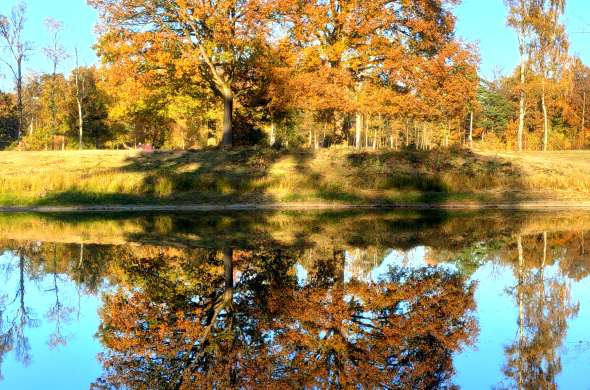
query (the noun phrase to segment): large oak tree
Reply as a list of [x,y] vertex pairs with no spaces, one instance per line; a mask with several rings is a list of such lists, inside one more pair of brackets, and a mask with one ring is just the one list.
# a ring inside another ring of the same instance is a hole
[[222,146],[231,146],[233,142],[232,123],[235,96],[248,92],[254,85],[257,58],[264,49],[271,31],[268,17],[272,8],[266,0],[124,0],[88,0],[100,13],[102,36],[99,49],[104,59],[116,66],[119,61],[136,63],[138,72],[156,72],[160,77],[169,76],[182,78],[186,81],[206,84],[224,100],[224,117]]

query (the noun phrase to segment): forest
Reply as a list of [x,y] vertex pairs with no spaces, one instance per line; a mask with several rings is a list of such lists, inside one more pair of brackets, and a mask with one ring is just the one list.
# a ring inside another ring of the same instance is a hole
[[[569,54],[568,35],[564,22],[565,0],[504,0],[508,13],[506,28],[512,28],[518,41],[519,66],[488,80],[481,75],[478,45],[457,38],[455,9],[459,0],[377,0],[361,2],[350,0],[87,0],[99,14],[95,50],[101,62],[88,66],[78,66],[78,53],[63,44],[63,22],[48,17],[45,26],[49,44],[42,49],[51,73],[31,72],[26,64],[34,43],[22,38],[27,25],[27,4],[19,3],[6,15],[0,15],[0,74],[13,82],[13,88],[0,93],[0,149],[12,150],[136,149],[146,145],[161,150],[183,150],[260,144],[280,148],[323,148],[341,146],[355,148],[428,150],[459,147],[509,151],[582,149],[589,147],[586,101],[590,86],[590,69],[577,57]],[[77,65],[70,73],[63,73],[65,61],[75,61]]]

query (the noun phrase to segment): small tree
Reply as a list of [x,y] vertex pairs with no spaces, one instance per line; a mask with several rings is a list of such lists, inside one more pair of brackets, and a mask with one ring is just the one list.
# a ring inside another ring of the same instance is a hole
[[22,68],[28,54],[32,48],[30,43],[24,41],[23,32],[26,19],[26,5],[21,2],[14,6],[9,16],[0,15],[0,38],[4,43],[5,50],[9,56],[0,56],[0,61],[7,65],[11,72],[15,83],[17,99],[18,122],[16,138],[20,139],[24,125],[24,110],[22,89],[23,83],[23,75]]
[[79,150],[83,149],[84,116],[83,113],[83,101],[87,98],[87,93],[85,75],[81,71],[78,60],[78,52],[76,47],[75,52],[76,68],[73,72],[74,80],[74,85],[75,89],[74,93],[77,107],[78,119],[79,145]]
[[523,147],[523,133],[525,124],[526,104],[526,95],[525,90],[526,74],[530,53],[532,30],[531,16],[539,10],[536,7],[536,0],[505,0],[505,3],[508,8],[509,13],[508,18],[508,25],[516,31],[518,38],[518,42],[520,61],[520,80],[519,103],[519,122],[517,136],[517,143],[518,151],[522,151]]
[[532,49],[532,58],[534,61],[534,65],[541,79],[541,106],[543,114],[543,150],[546,151],[548,147],[548,138],[550,129],[547,104],[547,81],[558,79],[564,64],[566,62],[568,45],[565,27],[561,22],[561,18],[565,10],[565,0],[544,0],[539,2],[539,10],[532,19],[532,23],[534,34]]
[[[64,47],[60,42],[60,34],[63,28],[63,23],[52,18],[47,18],[44,23],[50,38],[50,42],[48,46],[43,49],[44,55],[50,60],[52,67],[52,72],[51,76],[52,80],[52,85],[50,97],[51,123],[51,127],[52,135],[55,136],[57,124],[57,93],[56,82],[57,70],[62,61],[68,57]],[[64,143],[62,137],[62,151],[64,148]]]

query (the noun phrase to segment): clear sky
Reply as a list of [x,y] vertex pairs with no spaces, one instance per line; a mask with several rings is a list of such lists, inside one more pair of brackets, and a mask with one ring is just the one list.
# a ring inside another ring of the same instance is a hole
[[[480,49],[481,61],[480,71],[482,76],[488,78],[493,76],[495,67],[499,69],[505,74],[511,72],[518,63],[518,55],[516,37],[513,31],[506,26],[507,11],[502,0],[463,0],[461,5],[456,8],[457,22],[457,35],[465,40],[478,43]],[[566,0],[565,22],[568,30],[570,41],[570,53],[581,57],[586,64],[590,64],[590,0]]]
[[[48,72],[50,67],[42,52],[42,48],[47,45],[47,35],[42,21],[49,16],[62,21],[64,25],[63,42],[69,52],[73,54],[74,47],[78,47],[81,64],[89,65],[97,61],[92,46],[95,41],[94,28],[97,16],[95,11],[87,5],[85,0],[28,0],[28,22],[26,26],[26,38],[34,43],[36,49],[26,65],[26,71]],[[506,25],[506,10],[502,0],[463,0],[462,4],[455,9],[458,19],[457,34],[465,40],[478,42],[482,59],[481,72],[484,77],[490,78],[496,68],[501,69],[503,73],[508,73],[516,66],[518,59],[515,35]],[[570,35],[572,53],[581,56],[585,63],[590,64],[590,34],[580,34],[584,31],[590,32],[590,0],[567,0],[567,7],[565,19]],[[5,75],[0,80],[0,89],[9,89],[12,83],[6,69],[0,67],[0,75]],[[6,14],[17,0],[0,0],[0,13]],[[73,56],[63,64],[61,71],[68,71],[75,65]]]
[[[91,65],[97,61],[92,46],[96,40],[94,29],[97,19],[97,13],[86,4],[86,0],[27,0],[27,21],[25,29],[26,39],[32,42],[35,49],[26,64],[25,68],[26,72],[50,72],[51,68],[41,49],[48,45],[48,38],[43,21],[48,17],[52,17],[63,22],[64,27],[62,35],[62,42],[71,56],[64,63],[60,72],[66,72],[75,66],[74,47],[78,47],[80,65]],[[6,90],[12,86],[12,78],[5,67],[0,66],[0,89]],[[0,14],[8,14],[13,5],[18,1],[14,0],[0,0]]]

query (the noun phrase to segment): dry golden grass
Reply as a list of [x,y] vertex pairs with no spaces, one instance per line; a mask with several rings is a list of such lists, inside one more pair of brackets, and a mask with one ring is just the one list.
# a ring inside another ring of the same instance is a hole
[[549,152],[534,152],[485,154],[489,157],[495,157],[507,160],[522,172],[523,186],[527,191],[559,199],[569,198],[580,199],[587,199],[590,192],[590,151],[551,151]]
[[450,200],[489,201],[547,199],[586,199],[590,193],[590,152],[508,153],[473,153],[459,150],[424,152],[357,151],[349,149],[286,152],[252,148],[227,151],[209,150],[194,152],[162,152],[147,154],[130,151],[0,152],[0,205],[126,204],[141,203],[200,203],[331,202],[354,204],[382,204],[394,202],[438,202]]
[[34,203],[54,194],[72,191],[107,194],[130,193],[137,190],[141,184],[143,179],[142,174],[128,173],[122,173],[121,169],[129,159],[138,156],[137,152],[119,151],[74,151],[70,152],[0,152],[0,200],[4,203]]

